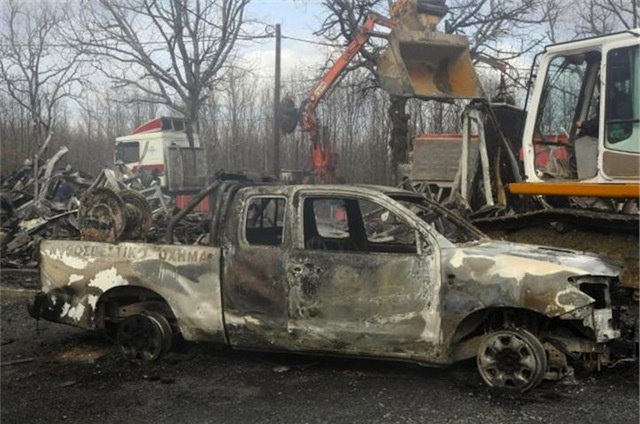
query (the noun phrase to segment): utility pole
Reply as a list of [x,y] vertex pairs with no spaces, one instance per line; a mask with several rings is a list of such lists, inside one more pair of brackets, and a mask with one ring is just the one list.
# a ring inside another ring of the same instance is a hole
[[272,171],[274,176],[278,179],[280,171],[280,137],[281,133],[280,128],[280,120],[279,111],[280,105],[281,75],[281,28],[280,24],[276,24],[275,29],[276,42],[275,59],[275,79],[274,102],[273,138],[273,167]]

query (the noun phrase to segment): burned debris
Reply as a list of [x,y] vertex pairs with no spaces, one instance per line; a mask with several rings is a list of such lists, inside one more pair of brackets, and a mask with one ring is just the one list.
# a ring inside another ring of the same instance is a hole
[[40,167],[28,160],[17,170],[1,177],[1,227],[0,240],[2,267],[10,267],[14,268],[37,265],[35,256],[38,242],[43,238],[54,238],[65,239],[78,237],[76,217],[78,194],[83,192],[92,184],[92,179],[68,167],[56,170],[56,164],[68,150],[63,148]]
[[[163,235],[175,206],[171,198],[163,193],[160,187],[152,183],[145,185],[140,177],[131,173],[125,166],[116,164],[115,170],[103,169],[95,179],[68,166],[57,166],[62,158],[69,150],[63,146],[57,153],[39,166],[28,160],[17,170],[1,177],[0,209],[1,215],[0,244],[1,267],[6,268],[32,268],[38,265],[37,253],[39,242],[44,239],[60,239],[114,242],[130,240],[156,240]],[[186,221],[198,235],[202,226],[199,218],[195,216]]]

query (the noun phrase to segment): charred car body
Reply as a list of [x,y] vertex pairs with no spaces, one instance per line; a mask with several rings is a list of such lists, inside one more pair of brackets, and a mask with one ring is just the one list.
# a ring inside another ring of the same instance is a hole
[[[287,186],[218,180],[193,200],[192,207],[208,195],[212,206],[206,236],[193,245],[174,244],[171,224],[165,244],[44,241],[41,245],[41,289],[29,311],[35,317],[88,329],[105,329],[115,333],[121,350],[129,356],[153,361],[170,348],[173,335],[179,334],[188,341],[209,341],[237,348],[351,355],[413,361],[429,365],[444,365],[477,356],[478,369],[487,385],[525,391],[546,379],[560,379],[570,371],[573,360],[594,367],[614,363],[612,348],[620,345],[635,353],[637,312],[631,310],[638,289],[620,284],[620,265],[594,255],[552,248],[493,241],[442,207],[414,193],[386,187],[360,186]],[[188,207],[175,217],[176,223],[190,211]]]

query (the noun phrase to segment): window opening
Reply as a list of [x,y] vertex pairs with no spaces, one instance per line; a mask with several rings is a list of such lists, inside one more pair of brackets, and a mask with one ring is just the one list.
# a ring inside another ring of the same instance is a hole
[[254,197],[249,199],[246,216],[245,229],[245,236],[248,244],[259,245],[277,246],[282,244],[284,224],[285,198],[267,197]]
[[136,163],[140,161],[140,151],[139,142],[123,142],[116,145],[115,153],[115,157],[116,161],[121,161],[126,164]]

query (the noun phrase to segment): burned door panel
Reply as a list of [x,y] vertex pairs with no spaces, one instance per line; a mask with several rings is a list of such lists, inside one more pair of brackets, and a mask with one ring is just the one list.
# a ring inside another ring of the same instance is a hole
[[127,243],[113,244],[94,242],[60,241],[44,241],[41,245],[41,272],[42,294],[35,307],[39,317],[84,328],[96,328],[99,324],[96,319],[101,296],[117,287],[143,288],[158,294],[169,306],[174,314],[183,337],[188,340],[205,340],[217,342],[225,342],[223,329],[220,290],[220,249],[211,247],[158,245],[138,243]]
[[224,255],[225,259],[225,274],[223,295],[225,307],[224,316],[230,344],[237,347],[256,348],[287,348],[287,331],[286,302],[287,290],[284,280],[284,263],[286,255],[284,244],[287,237],[285,232],[287,199],[284,195],[265,194],[252,190],[244,190],[230,215],[225,231]]
[[420,254],[416,241],[416,228],[383,206],[369,200],[336,196],[332,197],[307,195],[301,205],[303,248],[292,249],[287,262],[288,312],[291,342],[294,349],[417,359],[426,362],[439,362],[440,323],[438,266],[434,255]]

